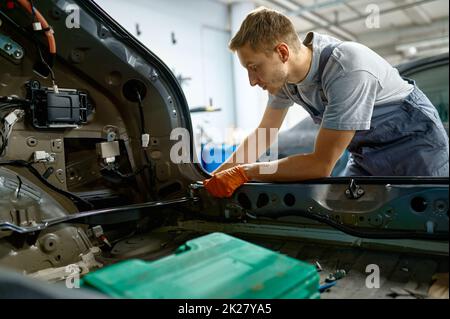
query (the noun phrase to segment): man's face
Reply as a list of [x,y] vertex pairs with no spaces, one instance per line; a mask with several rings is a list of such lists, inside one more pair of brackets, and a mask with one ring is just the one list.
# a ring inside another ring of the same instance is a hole
[[240,62],[247,71],[251,87],[257,85],[268,92],[273,95],[279,92],[287,80],[288,74],[287,64],[282,62],[279,55],[275,49],[268,56],[265,52],[254,51],[248,43],[246,45],[238,49],[237,52]]

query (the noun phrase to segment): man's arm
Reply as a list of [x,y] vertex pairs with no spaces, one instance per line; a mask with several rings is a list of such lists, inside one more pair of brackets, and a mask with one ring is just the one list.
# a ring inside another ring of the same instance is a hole
[[[279,129],[288,111],[288,108],[284,108],[280,109],[275,108],[267,107],[260,123],[257,128],[248,136],[244,140],[239,146],[235,152],[222,164],[214,171],[211,173],[213,174],[217,173],[235,166],[241,164],[251,163],[255,160],[255,156],[252,157],[249,153],[249,140],[258,141],[258,129],[266,129],[266,141],[265,145],[268,147],[265,150],[261,149],[257,149],[256,160],[272,145],[276,136],[271,136],[270,132],[270,128],[274,128]],[[239,163],[238,160],[242,160]]]
[[[330,176],[335,165],[351,141],[356,131],[346,131],[321,128],[316,139],[315,148],[313,153],[307,154],[290,156],[286,158],[277,161],[260,163],[246,164],[242,166],[245,172],[250,180],[266,182],[281,182],[298,181],[321,178]],[[264,171],[276,171],[272,174],[263,174]]]

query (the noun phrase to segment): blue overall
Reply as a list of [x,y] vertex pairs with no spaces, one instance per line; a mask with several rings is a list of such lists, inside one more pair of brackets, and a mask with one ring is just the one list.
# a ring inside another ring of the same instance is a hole
[[[414,90],[404,99],[398,102],[375,106],[371,120],[371,125],[369,130],[356,131],[355,135],[348,147],[350,155],[344,176],[449,176],[449,142],[448,137],[436,109],[431,102],[412,80],[404,79],[414,85]],[[323,71],[336,45],[330,45],[324,48],[320,56],[319,67],[319,79],[321,79]],[[323,114],[317,113],[316,109],[306,107],[316,123],[321,121]]]

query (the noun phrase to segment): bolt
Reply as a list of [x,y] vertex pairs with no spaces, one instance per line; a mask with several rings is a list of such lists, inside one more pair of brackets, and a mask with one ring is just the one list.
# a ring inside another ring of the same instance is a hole
[[107,141],[111,142],[115,140],[117,136],[115,132],[114,131],[110,131],[109,133],[108,131],[107,137]]
[[153,70],[151,74],[151,80],[154,82],[158,80],[159,76],[157,72]]
[[359,189],[357,192],[358,195],[361,195],[365,192],[361,189]]
[[333,274],[329,274],[329,275],[325,280],[325,282],[329,283],[337,281],[336,280],[336,279]]
[[8,43],[4,45],[4,49],[7,51],[11,50],[12,49],[12,45],[9,43]]
[[18,59],[22,57],[22,55],[23,55],[21,50],[16,50],[16,52],[15,50],[13,54],[14,56],[14,57]]

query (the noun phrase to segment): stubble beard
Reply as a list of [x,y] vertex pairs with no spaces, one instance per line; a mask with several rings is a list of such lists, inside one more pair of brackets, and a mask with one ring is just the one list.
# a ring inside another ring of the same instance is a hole
[[287,82],[288,77],[287,73],[282,70],[278,70],[274,75],[274,79],[270,82],[270,90],[269,92],[273,95],[277,94]]

